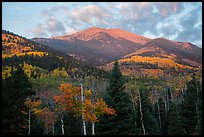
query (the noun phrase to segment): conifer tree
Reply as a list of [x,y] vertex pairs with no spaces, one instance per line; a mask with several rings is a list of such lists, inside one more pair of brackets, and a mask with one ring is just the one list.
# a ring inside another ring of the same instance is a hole
[[169,120],[165,112],[165,104],[163,100],[161,99],[163,98],[159,98],[158,102],[159,104],[160,110],[161,124],[160,134],[163,135],[169,134],[168,133],[168,120]]
[[100,118],[100,122],[95,129],[99,131],[95,132],[103,135],[122,135],[135,134],[135,130],[136,128],[134,125],[133,114],[133,110],[130,97],[129,94],[124,91],[125,85],[124,87],[125,81],[125,80],[120,71],[118,64],[118,62],[115,62],[114,66],[111,73],[110,78],[109,85],[107,89],[107,93],[105,97],[104,98],[105,102],[107,103],[109,107],[114,108],[116,111],[116,115],[118,116],[113,116],[105,115]]
[[[152,110],[153,106],[150,103],[149,99],[148,101],[148,93],[146,89],[140,89],[139,93],[140,99],[138,99],[137,108],[137,113],[138,111],[137,118],[137,128],[140,128],[140,134],[149,135],[154,135],[159,134],[159,127],[155,117],[153,115],[153,108]],[[140,107],[141,104],[141,109]],[[145,128],[145,133],[144,131]],[[140,101],[141,99],[141,103]],[[142,116],[142,120],[141,118]]]
[[26,124],[26,119],[29,117],[24,113],[27,112],[26,107],[24,104],[24,102],[26,98],[27,97],[35,94],[35,93],[32,89],[31,83],[29,81],[27,76],[24,72],[21,67],[18,67],[17,70],[12,72],[11,77],[6,78],[2,83],[2,97],[3,95],[2,110],[3,110],[2,117],[4,119],[3,124],[3,129],[2,127],[3,133],[4,134],[27,134],[27,132],[25,128],[23,128],[27,123]]
[[197,91],[197,82],[195,78],[195,76],[193,73],[192,80],[187,83],[187,87],[186,92],[184,98],[184,100],[182,104],[182,120],[186,134],[192,135],[191,134],[195,133],[197,122],[198,124],[198,119],[197,119],[198,117],[196,108],[197,106],[196,107]]
[[[202,135],[202,89],[199,89],[198,96],[198,114],[197,119],[196,132],[200,135]],[[200,86],[199,83],[198,86]]]
[[184,135],[184,130],[182,124],[181,119],[179,115],[178,110],[175,103],[173,102],[172,102],[169,107],[168,117],[169,119],[168,131],[168,135]]

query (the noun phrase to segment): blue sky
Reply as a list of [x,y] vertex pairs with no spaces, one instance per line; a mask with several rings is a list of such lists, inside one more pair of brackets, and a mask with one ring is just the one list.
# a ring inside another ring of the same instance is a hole
[[66,35],[74,33],[78,31],[84,30],[90,27],[95,26],[103,28],[119,28],[144,36],[151,38],[164,37],[173,40],[190,42],[202,48],[202,2],[129,2],[64,2],[66,3],[60,2],[3,2],[2,7],[2,29],[8,30],[28,38],[41,37],[50,37],[60,35]]

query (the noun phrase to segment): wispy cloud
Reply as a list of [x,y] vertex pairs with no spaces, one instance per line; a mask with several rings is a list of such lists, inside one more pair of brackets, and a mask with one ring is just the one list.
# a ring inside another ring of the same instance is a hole
[[112,16],[110,12],[104,8],[100,6],[96,5],[89,5],[82,8],[79,8],[72,10],[70,14],[68,16],[67,20],[72,20],[72,24],[71,24],[72,26],[84,24],[87,24],[91,26],[92,25],[108,25],[108,21]]
[[65,34],[66,31],[64,26],[62,22],[54,18],[48,18],[43,25],[42,23],[37,24],[35,28],[33,29],[32,30],[33,34],[38,36],[43,37],[44,34],[46,38],[47,37],[49,32],[51,35],[52,36]]
[[46,32],[46,28],[44,24],[37,24],[36,27],[31,30],[31,31],[35,36],[36,37],[48,37],[48,34]]
[[53,7],[46,10],[42,11],[42,15],[47,18],[55,17],[57,14],[66,14],[64,15],[68,14],[69,10],[67,6],[65,5],[60,4],[60,5],[53,6]]
[[55,33],[60,32],[61,33],[65,32],[65,30],[64,26],[62,22],[54,18],[49,18],[46,22],[47,27],[47,31],[49,31],[51,33]]
[[[65,3],[61,2],[59,3],[44,3],[44,8],[42,4],[38,6],[39,7],[32,6],[31,7],[30,11],[34,17],[33,20],[29,20],[32,24],[30,29],[33,30],[33,35],[35,38],[35,34],[48,36],[57,35],[64,35],[72,33],[86,29],[92,26],[96,26],[104,28],[118,28],[127,30],[137,34],[146,36],[155,37],[164,37],[179,41],[187,41],[198,44],[200,46],[202,46],[202,33],[201,35],[202,27],[202,3],[192,2],[126,2],[85,2],[81,3],[75,2],[73,3],[69,2]],[[11,16],[12,12],[8,12],[11,8],[15,11],[20,10],[16,7],[20,6],[23,11],[16,12],[17,15],[23,13],[25,6],[17,4],[3,4],[8,8],[3,8],[7,11],[6,13],[10,14],[8,18],[12,18],[16,15]],[[27,23],[27,20],[23,19],[23,16],[18,16],[23,22]],[[16,19],[16,25],[23,27],[23,23],[18,23]],[[3,24],[8,24],[9,22],[12,27],[10,20]],[[36,20],[36,18],[40,18],[40,20]]]

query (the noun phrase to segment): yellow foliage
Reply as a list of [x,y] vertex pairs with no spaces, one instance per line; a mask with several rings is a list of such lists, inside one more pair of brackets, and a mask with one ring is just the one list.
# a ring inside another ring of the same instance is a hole
[[47,56],[49,54],[45,52],[41,52],[35,51],[33,52],[26,52],[22,53],[8,54],[4,54],[3,52],[2,57],[2,59],[11,57],[15,55],[18,57],[21,56],[25,56],[27,54],[28,55],[32,55],[36,56],[37,55],[41,57],[43,56]]
[[26,98],[25,103],[25,105],[31,108],[32,109],[41,105],[42,105],[42,102],[39,100],[35,101],[31,101],[31,99],[30,98]]
[[52,75],[57,78],[58,77],[68,77],[69,76],[64,67],[60,69],[61,68],[58,68],[54,69]]
[[148,57],[144,56],[146,57],[140,56],[131,56],[133,57],[121,59],[119,62],[121,63],[124,62],[137,62],[150,63],[154,64],[158,63],[158,66],[161,67],[169,67],[184,68],[192,68],[192,67],[176,63],[172,58],[168,58],[152,57]]
[[2,78],[4,79],[11,76],[11,72],[12,68],[9,66],[2,66]]
[[163,70],[159,69],[141,69],[141,71],[143,75],[147,75],[151,77],[153,76],[157,77],[158,76],[162,76],[164,74]]

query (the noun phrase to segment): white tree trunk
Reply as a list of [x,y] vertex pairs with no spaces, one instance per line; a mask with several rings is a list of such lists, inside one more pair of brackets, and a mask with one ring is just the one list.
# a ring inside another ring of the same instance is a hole
[[[133,99],[132,100],[133,97],[131,92],[130,90],[131,99],[134,112],[136,115],[135,103]],[[136,120],[135,121],[135,125],[137,125]]]
[[92,124],[92,135],[95,135],[95,126],[93,121]]
[[181,95],[182,101],[183,103],[184,99],[183,97],[184,95],[183,87],[181,91],[182,91],[182,97]]
[[157,106],[159,121],[159,126],[161,130],[161,122],[160,109],[158,100],[157,91],[158,90],[154,90],[156,94],[156,98]]
[[196,82],[196,103],[195,101],[196,109],[197,119],[197,123],[200,123],[199,111],[198,113],[199,109],[198,111],[199,107],[198,109],[199,105],[199,104],[198,91],[199,93],[198,89],[197,84]]
[[54,121],[52,124],[52,134],[54,134]]
[[61,119],[61,123],[62,135],[64,135],[64,123],[62,117]]
[[30,135],[30,131],[31,127],[30,122],[31,124],[31,110],[29,108],[29,126],[28,124],[29,128],[28,131],[28,135]]
[[167,105],[166,101],[167,103],[166,98],[164,102],[165,104],[165,112],[167,115]]
[[138,90],[139,98],[140,108],[141,120],[143,132],[144,135],[146,135],[146,133],[144,125],[143,118],[142,108],[141,99],[139,91]]
[[157,97],[157,106],[159,118],[159,126],[161,130],[161,122],[160,109],[158,99]]
[[[95,94],[93,86],[92,88],[92,95],[91,108],[91,113],[92,117],[94,113],[94,108],[95,98]],[[92,135],[95,135],[95,124],[96,123],[92,122]]]
[[171,89],[170,87],[171,99],[172,103],[174,99],[173,94]]
[[165,111],[167,115],[168,107],[168,97],[167,90],[165,90]]
[[81,92],[82,106],[82,119],[83,125],[84,135],[86,135],[86,125],[84,115],[84,98],[83,91],[84,93],[83,88],[82,82],[81,84],[80,82],[81,88]]

